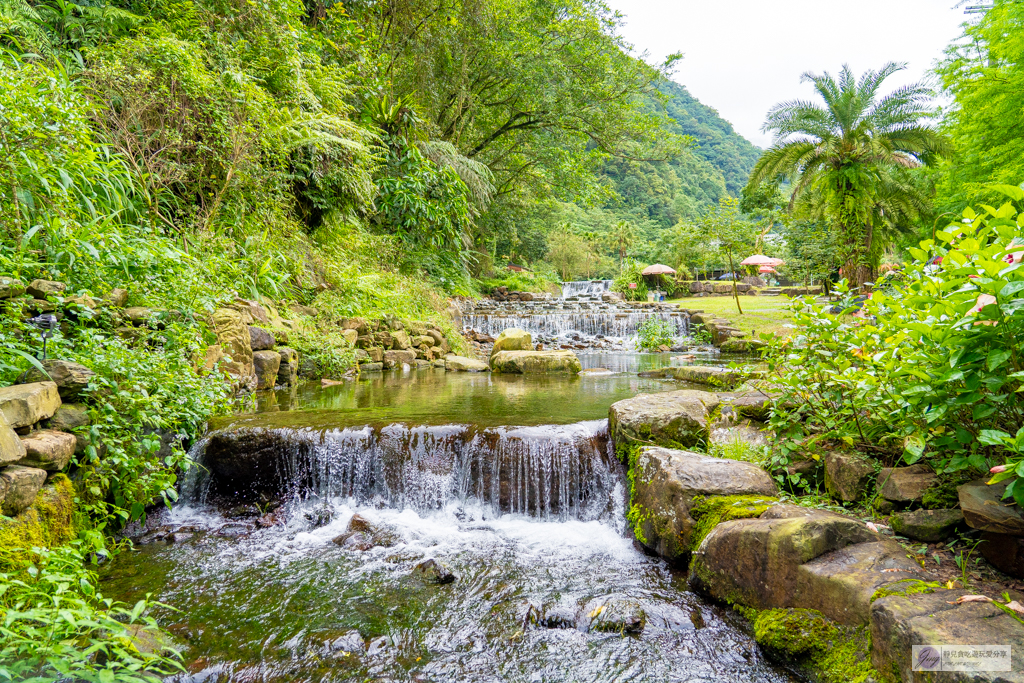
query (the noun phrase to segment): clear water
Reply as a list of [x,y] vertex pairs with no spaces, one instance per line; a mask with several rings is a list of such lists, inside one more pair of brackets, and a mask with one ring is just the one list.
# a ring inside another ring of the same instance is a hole
[[[263,509],[218,509],[202,504],[203,481],[236,476],[228,448],[225,467],[198,472],[179,506],[150,520],[149,543],[119,555],[103,572],[103,595],[131,603],[147,595],[172,607],[158,610],[158,621],[184,644],[187,673],[170,678],[175,683],[393,682],[570,683],[737,681],[763,683],[790,681],[789,675],[764,660],[740,618],[689,593],[684,575],[639,551],[624,529],[622,472],[609,450],[604,419],[611,402],[636,393],[679,388],[680,384],[639,378],[635,373],[674,362],[670,355],[594,354],[583,363],[612,371],[598,376],[556,379],[414,372],[324,388],[312,384],[289,393],[263,396],[246,413],[220,425],[232,434],[247,432],[281,441],[271,452],[281,462],[267,471],[284,487],[284,503],[268,522]],[[362,552],[333,544],[355,513],[392,529],[398,542]],[[641,633],[604,632],[590,628],[595,608],[612,600],[632,604],[646,615]],[[445,564],[458,578],[445,586],[424,581],[412,569],[427,558]]]

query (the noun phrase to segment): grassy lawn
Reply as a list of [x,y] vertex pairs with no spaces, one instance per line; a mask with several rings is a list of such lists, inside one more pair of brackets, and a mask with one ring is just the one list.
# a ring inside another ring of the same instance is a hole
[[743,311],[743,315],[738,314],[734,298],[730,296],[688,297],[670,300],[683,308],[693,311],[704,311],[732,321],[740,329],[751,334],[752,339],[758,334],[771,333],[784,337],[791,335],[791,329],[785,326],[792,323],[792,316],[786,308],[791,300],[785,296],[769,297],[741,296],[740,301]]

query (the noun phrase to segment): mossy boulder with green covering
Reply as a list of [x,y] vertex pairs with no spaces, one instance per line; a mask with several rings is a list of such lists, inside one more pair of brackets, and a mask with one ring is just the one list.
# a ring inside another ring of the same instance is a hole
[[490,367],[492,372],[514,374],[565,374],[576,375],[583,369],[577,356],[572,351],[523,351],[501,351],[490,356]]
[[773,496],[776,492],[774,481],[760,468],[745,462],[711,457],[700,453],[646,446],[635,455],[629,476],[631,487],[630,509],[627,517],[638,540],[646,547],[672,562],[681,564],[688,561],[697,521],[690,515],[695,499],[705,503],[708,496]]
[[753,375],[748,373],[712,366],[689,365],[665,369],[665,376],[673,378],[677,380],[724,389],[729,389],[738,385]]
[[720,523],[736,519],[757,518],[762,514],[772,505],[778,502],[777,497],[756,495],[754,496],[711,496],[706,498],[698,497],[693,499],[690,514],[696,523],[692,532],[690,545],[692,550],[696,550],[710,531]]
[[954,509],[944,510],[917,510],[897,513],[890,517],[890,525],[896,533],[911,539],[926,542],[937,542],[950,537],[956,532],[957,528],[964,525],[964,516],[961,510]]
[[76,535],[74,524],[75,500],[75,491],[71,481],[64,475],[58,474],[51,477],[48,483],[40,490],[32,504],[24,511],[13,517],[0,519],[0,550],[18,549],[18,553],[14,556],[2,552],[6,563],[14,561],[16,557],[21,557],[33,547],[55,547],[71,541]]
[[609,430],[614,442],[632,442],[676,448],[689,448],[705,442],[708,436],[709,417],[718,408],[720,401],[716,394],[692,389],[652,394],[641,394],[633,398],[616,402],[609,408]]
[[825,683],[861,683],[873,676],[870,658],[870,641],[867,628],[844,627],[830,620],[815,609],[766,609],[756,614],[753,620],[755,641],[774,659],[786,663],[810,679]]
[[491,356],[502,351],[533,351],[534,347],[530,333],[518,328],[509,328],[502,331],[496,339],[491,351]]

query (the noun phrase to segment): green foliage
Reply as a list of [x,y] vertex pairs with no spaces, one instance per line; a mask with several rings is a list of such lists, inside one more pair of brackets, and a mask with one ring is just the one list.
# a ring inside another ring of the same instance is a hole
[[634,260],[628,259],[622,265],[619,275],[615,277],[610,290],[620,293],[629,301],[643,301],[647,299],[648,288],[642,274],[643,266]]
[[477,282],[481,293],[488,294],[498,287],[503,286],[507,287],[509,291],[520,291],[544,293],[561,292],[560,280],[548,276],[542,272],[516,272],[506,268],[498,270],[490,277],[479,278]]
[[1024,176],[1024,137],[1020,133],[1024,111],[1024,6],[1014,0],[994,0],[976,20],[963,23],[964,35],[951,44],[937,70],[944,88],[955,100],[944,113],[942,128],[951,138],[954,149],[953,158],[940,167],[937,180],[938,212],[956,212],[969,203],[996,203],[1001,199],[990,183],[1017,184]]
[[649,317],[638,326],[637,333],[637,347],[644,350],[655,350],[662,346],[671,346],[675,344],[676,328],[675,324],[671,321],[655,317]]
[[841,246],[836,243],[835,234],[824,221],[792,220],[782,230],[785,240],[785,252],[784,256],[786,273],[794,279],[810,285],[816,282],[827,281],[840,265],[838,254]]
[[0,680],[25,683],[51,683],[70,679],[92,683],[157,683],[162,676],[184,671],[174,650],[155,653],[141,653],[136,645],[145,638],[159,638],[155,620],[146,614],[153,605],[147,598],[132,606],[106,599],[99,593],[97,576],[86,567],[83,547],[77,543],[56,549],[36,548],[36,563],[17,571],[0,573],[0,605],[6,616],[0,631]]
[[949,152],[948,142],[932,128],[919,123],[932,114],[929,104],[930,91],[918,84],[903,87],[883,97],[878,93],[884,79],[906,67],[891,62],[878,71],[867,71],[858,81],[846,65],[837,79],[828,74],[804,74],[803,79],[812,83],[826,106],[806,101],[782,102],[771,109],[764,128],[775,136],[775,143],[760,157],[747,185],[752,190],[783,177],[795,183],[793,202],[798,205],[802,217],[828,220],[837,232],[845,274],[858,287],[872,278],[889,234],[906,230],[928,210],[927,197],[906,169],[930,163]]
[[[773,423],[780,433],[810,442],[837,439],[862,447],[892,462],[926,462],[940,472],[984,472],[996,464],[994,481],[1009,481],[1005,497],[1024,505],[1024,407],[1019,390],[1024,376],[1016,341],[1024,331],[1024,272],[1021,268],[1024,240],[1024,220],[1009,201],[998,208],[965,209],[962,219],[936,232],[936,239],[911,250],[913,260],[904,265],[902,276],[886,291],[876,291],[864,305],[864,317],[851,317],[853,306],[836,315],[825,307],[806,300],[796,310],[797,332],[791,343],[777,344],[771,363],[786,393],[776,406]],[[1024,201],[1024,190],[1007,186],[1003,190],[1016,202]]]

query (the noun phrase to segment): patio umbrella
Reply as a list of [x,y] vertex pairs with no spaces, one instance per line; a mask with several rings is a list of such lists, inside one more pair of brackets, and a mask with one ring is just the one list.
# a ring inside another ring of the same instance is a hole
[[654,264],[644,269],[641,274],[645,276],[649,275],[676,274],[677,271],[664,264]]
[[770,265],[761,265],[758,270],[759,273],[776,273],[777,271]]
[[781,259],[773,258],[758,254],[749,257],[742,261],[740,265],[753,266],[777,266],[785,264]]

